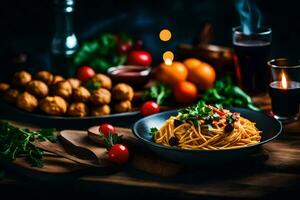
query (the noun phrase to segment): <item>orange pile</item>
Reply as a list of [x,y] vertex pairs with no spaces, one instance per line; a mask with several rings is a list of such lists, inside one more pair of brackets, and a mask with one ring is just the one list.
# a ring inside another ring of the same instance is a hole
[[161,81],[169,85],[173,88],[173,92],[176,102],[183,104],[189,104],[193,102],[197,99],[198,94],[198,90],[206,90],[212,87],[216,78],[216,74],[214,68],[209,64],[201,61],[195,58],[189,58],[185,60],[184,59],[183,63],[179,62],[174,62],[170,65],[166,65],[164,62],[159,67],[156,74],[156,78]]

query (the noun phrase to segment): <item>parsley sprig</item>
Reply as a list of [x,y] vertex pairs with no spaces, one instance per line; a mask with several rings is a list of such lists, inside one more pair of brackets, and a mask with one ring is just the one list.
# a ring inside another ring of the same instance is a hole
[[151,86],[148,90],[145,91],[142,97],[142,98],[144,101],[149,100],[154,100],[158,103],[157,104],[161,105],[165,104],[167,100],[171,97],[171,88],[168,86],[160,82],[156,82],[155,84]]
[[214,113],[212,109],[207,106],[204,101],[199,101],[196,105],[181,109],[177,112],[179,112],[179,120],[186,121],[190,121],[197,127],[201,125],[199,121],[199,119],[203,119],[204,120],[206,124],[210,124],[214,121],[212,120],[216,120],[220,119],[220,115],[216,113]]
[[114,133],[109,133],[107,138],[103,135],[105,134],[100,133],[100,138],[103,139],[104,139],[104,146],[108,149],[109,149],[115,144],[121,144],[123,140],[123,135],[113,134]]
[[150,133],[151,135],[155,135],[158,131],[159,130],[155,127],[151,127],[153,128],[150,128]]
[[182,120],[193,120],[201,118],[205,118],[209,116],[213,115],[213,114],[212,110],[208,107],[207,107],[203,101],[199,101],[196,105],[181,109],[177,112],[179,112],[179,119]]
[[232,114],[227,114],[226,117],[226,122],[229,123],[233,123],[236,119],[234,115]]
[[54,134],[54,129],[43,129],[36,131],[32,131],[28,129],[22,128],[18,128],[6,122],[0,121],[0,159],[3,159],[11,161],[16,159],[18,156],[25,155],[26,157],[26,161],[36,167],[43,167],[43,161],[42,159],[43,155],[43,151],[37,147],[32,144],[36,140],[41,140],[43,141],[48,140],[54,143],[57,139]]

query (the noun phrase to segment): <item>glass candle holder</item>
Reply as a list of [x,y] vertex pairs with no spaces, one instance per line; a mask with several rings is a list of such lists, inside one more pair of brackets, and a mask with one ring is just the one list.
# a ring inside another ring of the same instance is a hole
[[278,59],[274,59],[268,62],[271,69],[272,81],[269,85],[269,94],[271,99],[272,105],[272,111],[275,118],[283,122],[288,122],[292,121],[297,120],[299,115],[300,93],[300,61],[291,60],[284,58],[280,58]]

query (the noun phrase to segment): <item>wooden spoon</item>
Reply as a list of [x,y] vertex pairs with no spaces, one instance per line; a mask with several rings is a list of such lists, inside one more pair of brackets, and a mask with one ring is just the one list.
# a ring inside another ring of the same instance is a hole
[[61,146],[55,143],[52,143],[48,141],[34,141],[33,143],[35,146],[48,152],[50,152],[62,157],[70,160],[81,165],[88,167],[98,167],[96,168],[107,166],[107,165],[97,162],[99,163],[97,163],[90,160],[85,160],[71,155],[67,153],[66,152]]

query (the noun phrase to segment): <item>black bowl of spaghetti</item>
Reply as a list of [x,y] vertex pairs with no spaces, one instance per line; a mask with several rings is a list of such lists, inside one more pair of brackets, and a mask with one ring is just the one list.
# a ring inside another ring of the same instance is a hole
[[164,112],[146,117],[136,122],[133,127],[133,133],[147,148],[155,153],[159,156],[163,157],[172,161],[188,165],[215,163],[230,161],[240,158],[246,157],[257,150],[262,145],[278,137],[282,130],[282,126],[279,121],[263,113],[246,109],[233,107],[229,110],[206,105],[200,105],[200,108],[196,106],[183,109]]

